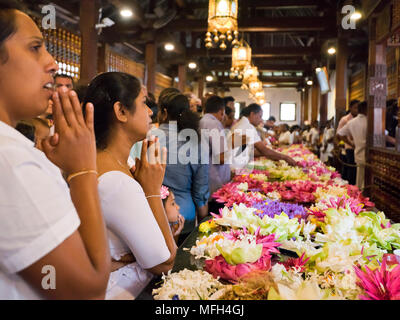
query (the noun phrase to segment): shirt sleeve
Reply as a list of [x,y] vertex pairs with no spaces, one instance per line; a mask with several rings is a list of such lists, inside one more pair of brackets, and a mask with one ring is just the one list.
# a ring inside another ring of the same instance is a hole
[[170,253],[162,233],[152,212],[141,186],[132,178],[122,173],[116,172],[110,172],[100,178],[99,185],[99,191],[101,203],[107,227],[123,241],[129,248],[139,264],[142,268],[147,269],[151,268],[164,262],[169,259]]
[[29,151],[16,147],[12,147],[0,153],[0,170],[1,174],[0,195],[0,269],[10,274],[20,272],[45,256],[59,245],[74,232],[78,229],[80,221],[70,196],[69,190],[58,169],[50,163],[42,163],[48,160],[43,156],[43,162],[33,156]]
[[342,128],[337,131],[337,134],[341,136],[349,136],[350,134],[349,125],[349,121],[347,124],[342,127]]

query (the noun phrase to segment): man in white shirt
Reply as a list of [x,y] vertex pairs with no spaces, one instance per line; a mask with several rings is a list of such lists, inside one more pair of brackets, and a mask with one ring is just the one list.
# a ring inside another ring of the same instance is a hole
[[[341,118],[338,125],[337,131],[344,127],[349,121],[357,117],[358,113],[358,108],[360,101],[356,100],[351,100],[350,105],[349,114]],[[356,183],[356,173],[357,171],[355,167],[345,166],[342,171],[342,175],[343,179],[347,180],[350,184],[355,185]],[[345,147],[344,154],[342,158],[346,164],[355,165],[354,154],[354,148],[352,148],[350,144],[345,143]],[[347,136],[348,140],[352,142],[352,137]]]
[[[361,102],[358,107],[358,116],[350,121],[342,128],[338,130],[337,134],[338,138],[346,142],[355,149],[355,161],[357,165],[357,175],[356,184],[360,189],[364,189],[365,162],[366,147],[367,129],[367,102]],[[352,142],[346,137],[352,136]]]
[[335,136],[335,132],[333,126],[333,118],[328,121],[324,130],[322,142],[322,147],[321,145],[320,152],[321,156],[320,158],[322,162],[327,163],[331,163],[333,158],[332,151],[334,147],[333,145],[333,141]]
[[284,160],[289,164],[293,166],[298,164],[290,157],[274,151],[266,146],[266,143],[262,141],[255,128],[263,121],[262,119],[263,111],[260,105],[256,104],[251,104],[242,111],[243,116],[238,123],[235,124],[232,128],[232,133],[237,134],[246,135],[248,138],[248,142],[246,146],[235,148],[232,153],[233,161],[232,167],[239,169],[244,167],[251,161],[254,156],[264,156],[274,161]]
[[320,137],[319,132],[318,126],[318,121],[313,121],[312,123],[312,127],[309,133],[309,138],[308,136],[309,141],[308,141],[312,150],[315,154],[318,154],[318,146]]
[[225,104],[224,99],[218,96],[212,96],[206,101],[205,108],[205,114],[200,122],[200,127],[202,135],[202,138],[206,138],[210,148],[209,157],[209,184],[210,196],[225,184],[230,181],[230,168],[228,156],[228,147],[223,125],[222,123],[225,115]]

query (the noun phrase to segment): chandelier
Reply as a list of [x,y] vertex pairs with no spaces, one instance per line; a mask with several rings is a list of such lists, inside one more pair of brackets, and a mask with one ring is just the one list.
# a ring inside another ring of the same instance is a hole
[[240,79],[244,78],[243,77],[243,73],[245,69],[247,66],[251,66],[252,50],[250,46],[242,39],[238,46],[233,48],[232,51],[232,66],[230,76],[232,79],[236,77]]
[[248,90],[248,84],[257,80],[259,75],[258,68],[255,66],[249,64],[244,68],[243,73],[242,87],[240,87],[244,90]]
[[232,45],[238,45],[238,34],[239,36],[237,19],[238,11],[238,0],[210,0],[209,3],[208,28],[208,32],[206,33],[205,44],[206,48],[212,48],[214,41],[217,45],[220,41],[220,48],[224,51],[227,47],[225,41],[231,42],[233,39]]

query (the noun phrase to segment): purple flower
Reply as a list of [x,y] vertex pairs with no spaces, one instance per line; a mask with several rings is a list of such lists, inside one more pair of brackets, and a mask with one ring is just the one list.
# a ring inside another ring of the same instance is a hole
[[283,211],[290,219],[296,218],[306,219],[308,215],[305,209],[302,205],[286,203],[281,202],[274,200],[265,200],[261,201],[259,200],[253,202],[250,207],[257,209],[254,213],[261,218],[267,215],[272,218],[276,215],[281,215]]

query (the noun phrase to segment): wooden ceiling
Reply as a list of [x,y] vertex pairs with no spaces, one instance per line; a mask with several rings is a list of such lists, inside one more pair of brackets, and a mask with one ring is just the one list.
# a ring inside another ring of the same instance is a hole
[[[260,72],[277,72],[283,76],[266,76],[265,81],[277,85],[298,87],[304,85],[304,77],[312,75],[314,66],[319,63],[325,64],[328,58],[325,52],[327,44],[334,43],[338,36],[337,15],[343,1],[331,0],[239,0],[238,24],[240,33],[252,48],[254,65],[258,66]],[[224,51],[217,49],[207,50],[204,45],[205,33],[207,29],[208,0],[99,0],[103,15],[112,18],[116,23],[113,27],[104,29],[100,40],[110,43],[127,43],[144,52],[146,43],[154,40],[158,46],[158,62],[173,76],[177,74],[177,66],[194,60],[199,68],[194,72],[188,72],[188,81],[194,80],[198,76],[209,74],[216,74],[216,81],[209,86],[233,86],[232,80],[225,75],[231,68],[231,48]],[[348,51],[359,59],[364,59],[368,38],[364,28],[358,28],[350,34],[350,48],[355,42],[356,48]],[[73,16],[79,16],[79,0],[62,1],[54,0],[53,2],[68,11]],[[119,9],[127,5],[133,9],[134,18],[124,21],[118,14]],[[163,48],[165,42],[174,42],[176,47],[175,52],[166,52]],[[288,72],[293,72],[287,80],[283,75]],[[48,2],[27,0],[33,4]]]

